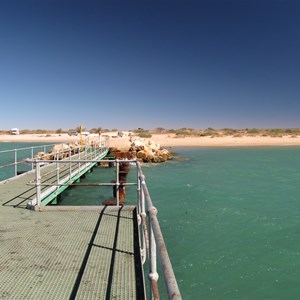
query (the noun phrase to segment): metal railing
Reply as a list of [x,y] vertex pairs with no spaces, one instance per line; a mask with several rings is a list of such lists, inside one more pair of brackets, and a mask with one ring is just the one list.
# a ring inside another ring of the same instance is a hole
[[[176,279],[163,237],[157,216],[157,211],[152,202],[141,166],[139,162],[137,162],[138,174],[139,210],[142,222],[143,238],[145,241],[146,253],[149,253],[149,271],[150,269],[149,278],[151,285],[152,299],[160,299],[158,288],[158,277],[156,261],[156,251],[158,252],[161,268],[163,272],[164,279],[169,299],[175,299],[177,300],[182,299]],[[147,228],[146,216],[148,216],[149,222],[149,235]]]
[[45,145],[35,146],[29,147],[25,147],[16,149],[4,150],[0,151],[0,160],[2,165],[0,165],[0,170],[4,173],[5,169],[7,175],[3,176],[0,180],[16,176],[20,170],[20,167],[23,166],[30,167],[24,171],[33,170],[33,164],[30,165],[26,164],[26,159],[29,158],[33,159],[35,155],[39,152],[44,152],[44,153],[48,152],[48,151],[57,144],[47,144]]
[[[115,205],[120,207],[120,188],[125,188],[126,186],[137,185],[137,206],[139,230],[141,237],[141,241],[140,245],[141,251],[141,258],[143,265],[148,259],[149,265],[149,273],[148,277],[150,286],[151,299],[160,299],[158,284],[159,276],[157,270],[157,253],[159,258],[167,293],[169,299],[179,300],[182,299],[166,246],[157,216],[157,210],[154,206],[150,195],[140,163],[136,160],[109,160],[85,159],[81,156],[75,160],[55,160],[52,162],[57,164],[56,172],[57,174],[55,183],[50,183],[43,181],[40,164],[46,161],[41,160],[30,160],[35,164],[36,174],[35,182],[30,182],[36,186],[36,201],[31,205],[42,205],[43,199],[42,186],[47,187],[51,189],[60,187],[77,186],[111,186],[115,188],[116,194]],[[74,180],[69,181],[71,177],[76,178],[85,170],[78,168],[78,165],[88,168],[97,163],[114,164],[116,171],[116,176],[114,182],[106,183],[79,183],[73,184]],[[135,164],[137,172],[137,182],[128,182],[120,181],[120,173],[119,175],[120,164]],[[70,172],[61,177],[60,174],[66,170],[66,163],[70,165],[68,168]],[[71,167],[72,163],[76,165],[76,168]]]
[[[96,164],[98,163],[99,159],[104,157],[108,153],[108,148],[104,147],[95,147],[84,145],[77,148],[69,149],[63,151],[55,152],[52,161],[36,159],[27,159],[27,162],[34,164],[35,172],[35,179],[28,182],[27,185],[34,185],[36,188],[36,197],[28,203],[28,207],[36,206],[47,205],[49,201],[44,203],[41,202],[55,191],[57,196],[67,187],[71,185]],[[46,168],[41,169],[44,164],[49,162],[53,165]]]
[[[29,164],[27,163],[41,153],[39,158],[48,161],[43,163],[46,164],[50,163],[56,159],[61,159],[79,152],[84,151],[89,148],[109,149],[109,140],[104,138],[100,138],[99,141],[93,140],[87,140],[88,143],[84,144],[76,143],[64,143],[46,144],[42,145],[4,150],[0,151],[0,181],[16,176],[34,169],[34,165],[33,162]],[[52,150],[57,146],[61,146],[65,147],[58,150]]]

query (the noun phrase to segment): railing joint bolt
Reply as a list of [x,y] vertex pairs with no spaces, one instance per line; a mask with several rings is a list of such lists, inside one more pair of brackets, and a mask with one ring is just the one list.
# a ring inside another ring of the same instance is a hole
[[159,276],[157,272],[151,272],[150,274],[149,272],[148,278],[151,280],[158,281],[159,277]]
[[156,208],[157,207],[152,206],[154,207],[152,207],[147,210],[148,214],[153,213],[156,215],[157,215],[158,211]]

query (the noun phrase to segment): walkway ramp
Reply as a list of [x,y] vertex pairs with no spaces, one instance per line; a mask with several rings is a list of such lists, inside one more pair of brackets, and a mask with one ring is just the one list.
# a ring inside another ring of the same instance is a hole
[[4,299],[113,299],[144,299],[144,286],[140,258],[138,238],[136,208],[131,206],[117,208],[113,207],[49,207],[37,213],[31,210],[1,206],[0,211],[1,221],[0,242],[1,246],[0,259],[1,263],[0,274],[0,297]]

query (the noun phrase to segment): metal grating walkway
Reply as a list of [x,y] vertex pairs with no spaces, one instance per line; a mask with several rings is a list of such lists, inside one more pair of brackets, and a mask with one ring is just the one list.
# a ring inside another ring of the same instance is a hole
[[0,206],[1,223],[0,232],[0,299],[144,299],[143,278],[140,258],[135,207],[96,207],[66,208],[60,211],[50,208],[40,212],[36,212],[21,208],[14,208],[7,206]]

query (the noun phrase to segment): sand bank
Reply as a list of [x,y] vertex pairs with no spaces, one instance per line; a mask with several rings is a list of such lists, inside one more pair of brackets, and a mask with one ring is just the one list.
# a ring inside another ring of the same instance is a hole
[[[267,136],[263,137],[244,136],[240,137],[225,136],[221,137],[179,137],[179,138],[174,135],[166,134],[154,134],[151,138],[152,141],[159,144],[164,147],[230,147],[234,146],[239,147],[246,146],[244,147],[259,146],[300,146],[300,137],[293,137],[289,136],[279,137],[271,137]],[[37,142],[41,143],[74,142],[80,141],[80,137],[76,136],[70,136],[67,134],[54,134],[50,135],[32,134],[26,134],[22,135],[0,135],[0,142]],[[129,148],[130,142],[128,137],[110,137],[110,146],[113,147]],[[81,138],[84,140],[93,140],[98,141],[99,137],[95,134],[87,138]]]

